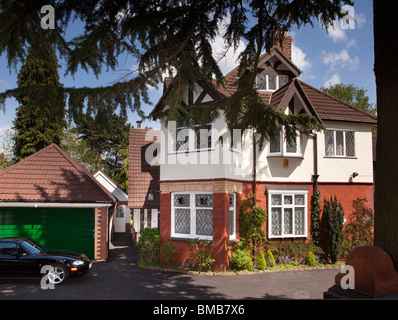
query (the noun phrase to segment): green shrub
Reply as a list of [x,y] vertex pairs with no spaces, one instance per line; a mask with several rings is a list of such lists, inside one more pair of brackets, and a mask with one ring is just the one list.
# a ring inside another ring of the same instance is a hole
[[335,196],[333,200],[332,196],[329,200],[324,199],[324,205],[323,212],[325,216],[328,234],[328,241],[330,257],[332,263],[336,263],[339,260],[343,239],[344,212],[341,203],[337,203],[337,197]]
[[257,259],[257,269],[261,270],[265,270],[267,266],[267,263],[266,263],[263,251],[261,251],[260,250],[259,255]]
[[143,261],[151,264],[159,262],[160,253],[161,239],[160,234],[158,228],[144,228],[140,233],[140,237],[137,246],[140,252],[140,257]]
[[316,266],[317,264],[316,258],[315,257],[313,253],[314,252],[309,251],[307,257],[307,264],[310,266]]
[[164,265],[168,265],[174,260],[175,256],[177,253],[177,251],[172,243],[168,242],[170,243],[166,243],[161,251],[164,257],[162,262]]
[[267,250],[266,257],[266,264],[270,267],[275,267],[276,264],[275,261],[274,257],[271,251],[272,250]]
[[246,250],[238,249],[237,250],[232,252],[231,257],[231,268],[234,270],[251,270],[253,267],[253,263],[249,253]]
[[211,258],[212,250],[213,252],[214,242],[201,240],[197,239],[190,239],[186,242],[191,245],[190,251],[191,255],[191,262],[194,262],[193,267],[199,271],[209,271],[212,265],[215,261],[215,259]]

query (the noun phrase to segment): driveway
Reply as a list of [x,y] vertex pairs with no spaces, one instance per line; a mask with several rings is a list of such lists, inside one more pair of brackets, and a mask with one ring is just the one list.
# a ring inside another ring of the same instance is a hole
[[274,272],[258,274],[226,276],[216,276],[194,275],[141,269],[136,266],[138,255],[129,238],[120,236],[115,240],[110,252],[110,261],[94,263],[90,273],[84,276],[70,279],[63,285],[51,289],[43,290],[40,286],[40,279],[0,279],[0,300],[11,299],[27,299],[32,300],[47,299],[78,300],[93,299],[97,300],[106,299],[166,300],[193,299],[198,300],[231,299],[322,299],[325,291],[334,284],[334,277],[340,271],[336,269],[308,270]]

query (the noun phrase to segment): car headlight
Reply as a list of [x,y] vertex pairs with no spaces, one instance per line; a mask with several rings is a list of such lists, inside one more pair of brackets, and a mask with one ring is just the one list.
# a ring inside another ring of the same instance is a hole
[[72,264],[75,266],[80,266],[84,264],[84,261],[78,260],[74,261]]

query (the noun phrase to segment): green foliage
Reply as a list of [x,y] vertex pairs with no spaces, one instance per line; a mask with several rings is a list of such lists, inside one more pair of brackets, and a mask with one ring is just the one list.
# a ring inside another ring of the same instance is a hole
[[[83,100],[91,108],[97,108],[101,100],[125,113],[128,108],[144,116],[141,106],[141,100],[148,102],[148,86],[155,86],[163,82],[163,74],[174,72],[174,81],[171,93],[168,118],[176,119],[177,111],[181,106],[181,98],[186,87],[193,86],[195,82],[216,82],[221,85],[224,80],[212,44],[219,35],[220,24],[225,24],[225,32],[222,36],[229,50],[237,49],[242,40],[247,45],[239,58],[240,62],[238,90],[244,94],[223,99],[219,106],[225,112],[229,128],[235,124],[240,127],[253,127],[265,138],[272,134],[283,124],[290,121],[301,130],[309,130],[314,121],[301,115],[297,120],[291,116],[285,116],[266,105],[253,89],[255,78],[253,70],[257,70],[260,54],[270,48],[278,34],[277,41],[281,41],[281,35],[293,26],[300,27],[312,22],[315,17],[326,29],[337,19],[344,16],[340,9],[345,4],[354,4],[347,0],[298,1],[253,1],[246,5],[237,0],[227,1],[177,1],[161,0],[150,6],[146,1],[81,1],[51,1],[56,13],[55,29],[43,30],[40,26],[40,9],[47,1],[3,1],[0,11],[0,53],[7,56],[9,67],[14,66],[25,57],[26,46],[41,42],[45,35],[49,38],[66,62],[68,73],[74,74],[81,68],[86,71],[92,70],[97,77],[105,67],[114,71],[118,65],[118,58],[122,55],[132,56],[139,61],[136,71],[129,73],[118,82],[104,88],[68,88],[63,91],[69,95],[69,111],[83,109]],[[65,39],[64,32],[76,16],[86,24],[79,34],[71,40]],[[4,105],[4,98],[17,93],[9,92],[4,96],[0,96],[0,105]],[[278,124],[268,127],[275,119]],[[288,132],[295,134],[295,130],[288,128]],[[209,107],[201,112],[209,113]],[[301,120],[304,126],[298,125]]]
[[247,250],[239,249],[237,249],[231,253],[231,267],[232,269],[237,271],[244,270],[251,270],[253,267],[253,262],[249,253]]
[[169,243],[166,243],[161,251],[161,254],[162,252],[164,258],[163,259],[162,264],[166,265],[166,266],[171,264],[175,257],[177,253],[177,251],[174,246],[171,242],[167,242]]
[[321,226],[321,222],[320,218],[321,210],[321,202],[320,200],[321,194],[319,190],[318,190],[314,192],[311,203],[311,229],[310,227],[311,236],[312,240],[316,246],[320,246]]
[[140,251],[140,258],[145,262],[151,264],[158,263],[160,256],[161,236],[160,238],[159,228],[145,228],[140,231],[140,237],[137,246]]
[[18,87],[20,91],[16,98],[19,103],[16,112],[16,116],[14,122],[14,155],[17,161],[18,161],[32,154],[53,143],[60,144],[64,128],[66,127],[65,114],[65,97],[61,90],[62,86],[59,81],[57,58],[53,49],[49,43],[45,42],[40,50],[35,47],[30,48],[28,55],[18,74]]
[[187,243],[191,245],[190,251],[191,255],[192,266],[196,269],[201,272],[209,271],[212,265],[215,261],[215,259],[211,258],[212,251],[214,246],[214,242],[210,241],[204,241],[196,238],[187,240]]
[[344,238],[342,246],[343,256],[348,256],[349,252],[350,252],[357,247],[362,246],[369,246],[373,245],[374,211],[366,206],[367,199],[362,199],[358,198],[355,200],[353,200],[353,210],[344,229]]
[[261,270],[265,270],[267,266],[267,265],[263,251],[260,251],[258,256],[257,259],[257,269]]
[[276,262],[279,264],[291,263],[293,261],[297,262],[297,264],[304,264],[310,251],[319,256],[324,253],[322,249],[314,244],[312,241],[308,242],[296,242],[285,241],[281,242],[272,242],[267,245],[274,253],[276,258]]
[[275,261],[273,253],[268,248],[266,255],[266,262],[269,267],[275,267],[276,264]]
[[313,267],[317,265],[317,262],[315,256],[313,252],[309,251],[307,257],[307,263],[309,266],[313,266]]
[[328,242],[330,258],[332,263],[336,263],[340,257],[340,253],[343,240],[344,212],[341,203],[337,203],[337,199],[336,195],[333,199],[331,196],[330,200],[324,199],[323,213],[325,216],[328,235]]
[[262,247],[266,240],[265,234],[263,228],[264,223],[266,218],[266,214],[265,210],[260,207],[262,206],[253,206],[253,201],[254,195],[251,195],[242,201],[240,210],[239,219],[239,227],[240,239],[244,247],[251,252],[254,257],[257,255],[258,250]]

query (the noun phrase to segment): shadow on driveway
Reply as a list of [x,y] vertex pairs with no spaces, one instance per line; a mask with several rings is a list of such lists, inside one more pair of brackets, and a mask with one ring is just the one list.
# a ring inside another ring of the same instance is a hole
[[109,261],[94,263],[90,273],[82,277],[70,278],[66,283],[51,290],[43,290],[40,286],[40,279],[30,279],[0,280],[0,299],[26,299],[99,300],[178,300],[182,299],[197,300],[250,299],[322,299],[324,293],[333,283],[338,270],[334,269],[298,271],[274,272],[255,275],[223,276],[200,276],[171,272],[145,270],[136,266],[138,259],[138,250],[133,246],[130,235],[116,235],[110,247]]

